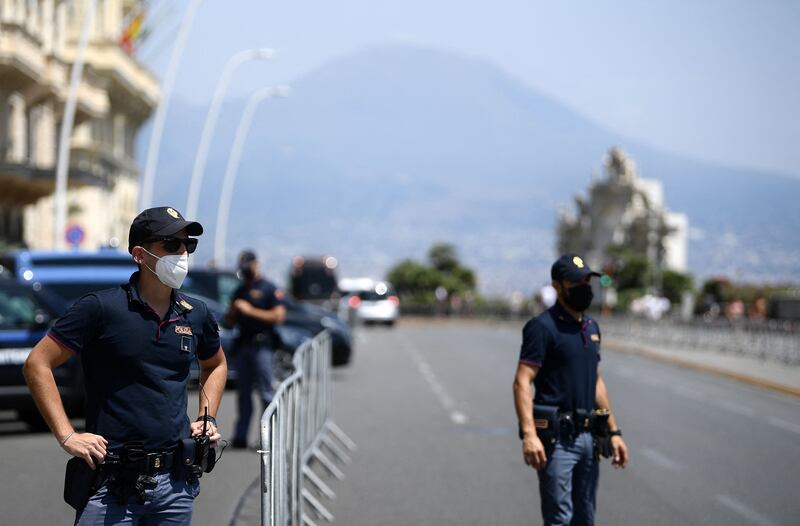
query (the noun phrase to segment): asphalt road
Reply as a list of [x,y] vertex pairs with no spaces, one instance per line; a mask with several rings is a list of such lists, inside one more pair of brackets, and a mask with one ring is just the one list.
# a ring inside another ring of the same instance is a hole
[[[407,323],[393,329],[373,328],[359,329],[353,365],[334,372],[335,421],[359,444],[343,481],[330,481],[338,497],[327,505],[339,525],[540,525],[536,473],[522,462],[511,391],[519,344],[518,328],[504,326]],[[601,468],[597,524],[632,525],[796,525],[800,516],[800,500],[796,495],[800,472],[800,400],[634,356],[605,352],[601,366],[632,457],[628,470],[614,471],[606,460]],[[50,434],[29,432],[8,413],[0,413],[0,444],[3,452],[0,503],[3,524],[71,524],[73,513],[61,498],[65,457]],[[195,511],[195,525],[226,525],[234,515],[239,525],[258,524],[257,495],[251,485],[258,475],[258,457],[254,450],[227,451],[216,471],[204,478]],[[224,429],[231,429],[235,406],[233,392],[228,391],[219,419]]]
[[[338,495],[329,508],[340,525],[513,525],[540,524],[536,473],[522,462],[511,389],[520,340],[517,328],[482,325],[410,324],[393,329],[361,330],[354,366],[336,375],[335,421],[360,445],[352,464],[345,467],[346,480],[332,484]],[[601,468],[597,523],[620,525],[800,525],[800,499],[796,498],[800,475],[800,400],[636,357],[606,352],[600,365],[633,458],[627,470],[614,470],[606,460]]]

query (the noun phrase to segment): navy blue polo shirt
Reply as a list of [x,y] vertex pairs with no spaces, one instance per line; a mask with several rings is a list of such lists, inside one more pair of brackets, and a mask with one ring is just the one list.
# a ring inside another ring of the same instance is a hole
[[163,320],[142,299],[137,288],[138,272],[133,274],[128,284],[88,294],[77,301],[51,328],[48,335],[63,346],[79,355],[82,363],[87,401],[86,431],[106,437],[111,449],[130,441],[142,441],[146,449],[155,450],[174,447],[180,439],[191,436],[187,412],[187,382],[192,361],[211,358],[220,348],[219,330],[215,318],[202,301],[173,292],[173,301]]
[[[251,283],[244,283],[237,288],[232,296],[233,300],[244,299],[257,308],[266,310],[274,308],[282,304],[281,295],[276,286],[266,279],[259,278]],[[266,336],[265,343],[272,345],[278,344],[278,337],[273,325],[254,318],[239,314],[237,321],[240,332],[240,342],[245,343],[251,343],[256,335],[261,334]]]
[[535,388],[534,403],[541,405],[554,405],[565,411],[573,411],[577,409],[594,410],[598,367],[600,359],[601,334],[598,325],[592,318],[585,315],[580,323],[573,317],[557,302],[553,307],[528,322],[523,329],[523,338],[519,361],[538,368],[534,383]]

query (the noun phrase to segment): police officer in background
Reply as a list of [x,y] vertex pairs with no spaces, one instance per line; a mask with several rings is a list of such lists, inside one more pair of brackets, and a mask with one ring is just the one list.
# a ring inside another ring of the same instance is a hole
[[279,344],[279,338],[274,327],[285,322],[286,310],[281,301],[283,294],[276,286],[262,276],[255,253],[250,250],[243,250],[239,257],[239,272],[243,282],[234,293],[228,310],[225,316],[225,326],[232,327],[235,323],[239,328],[239,335],[236,345],[234,361],[237,373],[238,413],[232,445],[236,449],[247,448],[247,437],[253,410],[252,395],[253,384],[256,383],[264,409],[271,401],[274,393],[272,385],[274,352]]
[[[596,495],[599,472],[597,447],[608,439],[607,454],[613,456],[612,464],[617,468],[624,468],[628,461],[628,452],[613,414],[606,386],[599,372],[601,334],[597,323],[584,313],[593,300],[590,278],[599,274],[592,271],[578,255],[562,255],[551,267],[552,286],[557,290],[557,303],[524,326],[520,357],[514,383],[514,397],[519,423],[524,462],[538,471],[541,507],[545,525],[594,525]],[[600,422],[605,423],[605,431],[599,430]],[[531,383],[535,385],[535,398],[531,392]]]
[[[188,271],[188,253],[194,252],[203,229],[199,223],[185,220],[173,207],[150,208],[137,215],[130,228],[128,249],[139,268],[125,285],[85,295],[69,308],[31,352],[24,366],[24,375],[39,409],[64,451],[85,461],[94,482],[81,505],[72,504],[78,509],[76,524],[191,524],[193,499],[200,493],[197,472],[191,473],[179,459],[181,440],[200,435],[204,428],[214,448],[220,439],[215,418],[226,381],[227,369],[215,319],[202,301],[183,296],[178,291]],[[84,375],[87,408],[85,432],[76,432],[67,417],[52,372],[74,355],[80,356]],[[190,424],[187,414],[188,393],[187,388],[191,363],[198,360],[203,388],[199,398],[198,419]],[[71,492],[82,478],[67,481],[67,490]]]

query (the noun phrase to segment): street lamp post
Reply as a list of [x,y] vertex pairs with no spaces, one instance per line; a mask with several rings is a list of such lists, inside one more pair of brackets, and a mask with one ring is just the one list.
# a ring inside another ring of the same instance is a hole
[[68,171],[70,156],[70,142],[77,102],[77,92],[82,76],[85,53],[96,11],[96,0],[89,0],[85,5],[84,21],[78,46],[71,70],[70,83],[61,124],[58,151],[54,198],[54,218],[53,245],[54,249],[63,249],[65,245],[64,240],[67,218],[67,206],[66,199]]
[[141,181],[140,192],[140,211],[149,208],[152,204],[154,182],[162,136],[169,104],[176,77],[177,70],[188,38],[188,34],[192,24],[194,16],[202,0],[192,0],[187,8],[178,31],[164,78],[162,96],[155,113],[153,129],[150,137],[144,175]]
[[226,63],[217,84],[209,109],[202,133],[200,142],[196,156],[190,183],[185,217],[196,218],[199,199],[199,194],[211,139],[219,113],[221,104],[234,70],[243,63],[253,60],[263,60],[270,59],[274,54],[271,49],[259,48],[239,52],[233,55]]
[[224,176],[217,216],[215,239],[214,260],[219,266],[223,266],[224,262],[227,228],[234,185],[240,162],[245,140],[249,132],[255,111],[260,103],[275,96],[288,97],[289,91],[289,86],[275,86],[277,87],[262,88],[251,95],[240,120]]

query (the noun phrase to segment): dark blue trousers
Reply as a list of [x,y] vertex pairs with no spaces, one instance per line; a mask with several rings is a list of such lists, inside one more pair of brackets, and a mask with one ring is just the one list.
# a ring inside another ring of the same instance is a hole
[[145,490],[147,497],[146,503],[131,502],[123,504],[118,497],[109,494],[107,484],[103,484],[97,493],[91,497],[85,508],[76,514],[75,526],[84,526],[127,525],[132,526],[190,526],[192,521],[192,511],[194,500],[200,492],[199,480],[190,483],[178,478],[174,478],[168,473],[162,473],[155,476],[157,483],[154,488]]
[[253,411],[252,391],[255,384],[258,388],[258,392],[263,405],[262,410],[271,402],[274,392],[272,384],[273,374],[273,350],[269,346],[261,344],[246,344],[237,348],[237,353],[234,359],[236,365],[238,400],[238,415],[234,432],[234,440],[246,442]]
[[546,467],[538,472],[542,514],[545,526],[592,526],[594,522],[597,486],[599,477],[599,467],[594,458],[592,437],[590,433],[584,431],[573,441],[561,439],[553,446],[547,449],[548,461]]

